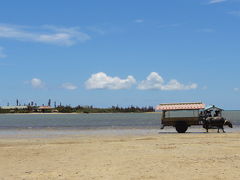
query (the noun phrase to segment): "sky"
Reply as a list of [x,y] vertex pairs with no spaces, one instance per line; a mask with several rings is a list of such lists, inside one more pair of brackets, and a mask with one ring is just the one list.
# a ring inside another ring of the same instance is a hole
[[184,102],[202,102],[209,105],[214,104],[226,109],[240,109],[240,34],[240,0],[153,0],[149,1],[145,0],[100,0],[53,0],[49,1],[13,0],[4,1],[0,0],[0,105],[15,105],[17,98],[21,104],[33,101],[41,105],[47,103],[49,99],[65,105],[92,105],[98,107],[109,107],[113,105],[124,106],[155,106],[161,103]]

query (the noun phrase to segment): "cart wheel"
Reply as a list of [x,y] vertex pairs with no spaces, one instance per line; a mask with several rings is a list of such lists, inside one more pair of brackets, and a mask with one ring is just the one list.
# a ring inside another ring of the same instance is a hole
[[179,121],[181,122],[177,122],[175,126],[176,127],[176,131],[179,133],[185,133],[187,131],[188,127],[187,123],[183,121]]

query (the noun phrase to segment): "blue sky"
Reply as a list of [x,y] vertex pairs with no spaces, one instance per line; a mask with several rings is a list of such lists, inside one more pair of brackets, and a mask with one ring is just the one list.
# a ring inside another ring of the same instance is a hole
[[239,63],[240,51],[240,0],[168,0],[163,1],[155,0],[148,1],[144,0],[123,0],[119,1],[105,0],[92,0],[88,1],[74,0],[69,1],[65,0],[37,1],[24,0],[20,1],[8,0],[10,1],[1,1],[0,10],[0,105],[15,104],[17,97],[22,104],[32,101],[42,104],[46,104],[49,98],[58,103],[77,105],[92,105],[100,107],[108,107],[112,105],[128,106],[133,105],[143,106],[169,102],[190,102],[199,101],[209,104],[214,104],[227,109],[240,109],[240,67]]

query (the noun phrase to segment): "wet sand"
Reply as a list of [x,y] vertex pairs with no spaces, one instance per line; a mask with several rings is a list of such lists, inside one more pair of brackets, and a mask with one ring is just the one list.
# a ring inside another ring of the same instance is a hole
[[115,180],[122,179],[120,180],[169,179],[237,179],[240,177],[240,132],[232,133],[196,133],[178,134],[174,133],[166,134],[113,135],[72,135],[48,138],[0,138],[0,179],[78,179]]

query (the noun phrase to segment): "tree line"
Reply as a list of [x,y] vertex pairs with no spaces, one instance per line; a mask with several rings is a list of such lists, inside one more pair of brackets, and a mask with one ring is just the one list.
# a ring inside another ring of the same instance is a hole
[[153,107],[151,106],[145,107],[141,107],[135,106],[125,107],[113,106],[109,108],[99,108],[91,106],[81,106],[79,105],[75,107],[67,106],[58,106],[56,109],[59,111],[57,112],[68,113],[120,113],[118,112],[124,113],[128,113],[133,112],[137,113],[144,112],[153,112],[155,111]]
[[[79,105],[75,106],[67,105],[62,105],[62,103],[57,104],[55,100],[52,104],[51,98],[49,99],[46,107],[50,107],[45,109],[40,109],[37,103],[33,102],[33,101],[23,105],[27,107],[23,109],[17,108],[22,105],[20,104],[18,98],[16,101],[16,105],[14,109],[2,109],[0,106],[0,113],[28,113],[41,112],[50,113],[54,112],[65,113],[129,113],[133,112],[137,113],[144,112],[153,112],[155,111],[154,107],[150,106],[144,107],[133,106],[125,107],[113,106],[106,108],[101,108],[90,106],[83,106]],[[43,103],[42,106],[46,106]],[[9,106],[9,103],[6,105]]]

